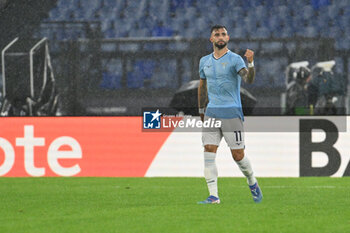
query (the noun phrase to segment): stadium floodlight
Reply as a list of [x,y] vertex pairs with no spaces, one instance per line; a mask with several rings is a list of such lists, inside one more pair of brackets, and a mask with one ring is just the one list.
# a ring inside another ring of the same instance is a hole
[[3,96],[6,96],[6,87],[5,70],[5,54],[8,49],[20,38],[18,37],[17,37],[9,43],[2,51],[2,55],[1,53],[2,59],[2,73],[3,89]]

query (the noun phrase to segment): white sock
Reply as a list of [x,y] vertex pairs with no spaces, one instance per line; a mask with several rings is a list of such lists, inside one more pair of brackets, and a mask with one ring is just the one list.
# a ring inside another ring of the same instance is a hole
[[253,172],[250,161],[249,160],[245,155],[242,160],[236,162],[243,174],[247,177],[247,181],[249,185],[252,185],[256,183],[257,181],[253,174]]
[[216,197],[218,197],[218,193],[217,182],[218,173],[215,160],[216,156],[216,153],[208,152],[204,152],[204,174],[207,184],[210,195],[212,195]]

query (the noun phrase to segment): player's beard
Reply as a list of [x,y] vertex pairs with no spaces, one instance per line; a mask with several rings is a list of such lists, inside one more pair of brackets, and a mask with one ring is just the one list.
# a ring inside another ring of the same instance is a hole
[[215,47],[216,47],[220,50],[226,47],[227,43],[224,41],[218,41],[221,42],[225,42],[221,44],[217,43],[214,43]]

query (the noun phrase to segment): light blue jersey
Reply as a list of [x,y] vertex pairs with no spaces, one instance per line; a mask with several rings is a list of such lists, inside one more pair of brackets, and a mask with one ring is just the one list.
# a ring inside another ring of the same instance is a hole
[[207,85],[209,102],[206,110],[205,115],[215,118],[223,118],[227,119],[234,118],[240,118],[244,121],[240,95],[241,78],[238,72],[243,68],[247,68],[241,56],[229,50],[227,53],[218,59],[214,58],[213,53],[203,57],[200,60],[199,69],[200,79],[207,79]]

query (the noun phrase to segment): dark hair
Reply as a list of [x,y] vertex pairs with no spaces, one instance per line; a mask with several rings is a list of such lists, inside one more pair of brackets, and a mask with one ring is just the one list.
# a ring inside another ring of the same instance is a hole
[[211,33],[215,30],[217,30],[223,28],[226,30],[228,29],[224,26],[222,25],[215,25],[211,27],[211,29],[210,33]]

